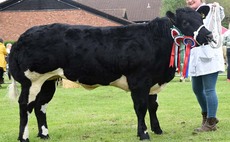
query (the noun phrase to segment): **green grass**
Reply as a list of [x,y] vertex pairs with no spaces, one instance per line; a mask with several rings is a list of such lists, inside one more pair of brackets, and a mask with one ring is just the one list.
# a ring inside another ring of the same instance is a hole
[[[86,142],[132,142],[139,141],[136,135],[136,119],[131,98],[129,93],[113,87],[100,87],[92,91],[88,91],[82,88],[74,89],[66,89],[58,87],[54,97],[48,106],[47,115],[50,139],[46,142],[77,142],[81,141]],[[226,142],[230,140],[230,130],[229,95],[229,88],[230,84],[226,80],[226,76],[220,76],[217,85],[217,91],[219,99],[218,116],[220,121],[218,125],[219,129],[217,131],[213,132],[194,134],[192,133],[194,128],[199,127],[201,122],[201,116],[199,107],[194,94],[191,89],[191,82],[180,83],[178,77],[177,77],[165,87],[163,91],[159,93],[158,98],[159,105],[158,112],[158,117],[164,133],[163,135],[156,135],[150,131],[149,120],[148,114],[146,117],[146,122],[150,133],[151,141],[166,142],[204,142],[208,141],[215,142]],[[0,142],[11,142],[16,141],[18,135],[19,115],[18,104],[9,100],[7,96],[7,84],[4,84],[0,91]],[[29,119],[30,141],[33,142],[44,142],[36,137],[37,133],[37,126],[34,113],[33,112]]]

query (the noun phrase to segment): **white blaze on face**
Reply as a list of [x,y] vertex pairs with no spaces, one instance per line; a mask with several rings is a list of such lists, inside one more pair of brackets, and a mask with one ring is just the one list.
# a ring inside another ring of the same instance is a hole
[[42,131],[42,135],[47,136],[48,134],[48,130],[44,125],[41,127]]
[[41,106],[41,110],[45,115],[47,107],[48,104],[47,103]]
[[35,101],[36,97],[40,91],[41,89],[42,84],[47,80],[50,78],[54,77],[55,76],[59,76],[65,78],[64,75],[63,69],[59,68],[53,71],[42,74],[36,72],[32,72],[29,70],[25,71],[24,73],[27,78],[30,79],[31,83],[32,83],[29,91],[29,97],[28,104],[34,101]]

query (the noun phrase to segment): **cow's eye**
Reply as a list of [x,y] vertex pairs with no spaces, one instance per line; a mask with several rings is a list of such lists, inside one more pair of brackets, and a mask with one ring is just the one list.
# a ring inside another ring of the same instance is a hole
[[189,22],[188,22],[185,20],[183,20],[182,23],[182,27],[186,28],[187,27],[189,26]]

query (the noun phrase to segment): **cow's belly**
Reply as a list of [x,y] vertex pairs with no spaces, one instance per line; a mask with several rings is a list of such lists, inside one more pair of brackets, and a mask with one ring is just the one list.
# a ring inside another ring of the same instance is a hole
[[[129,88],[127,81],[127,79],[123,74],[120,78],[114,81],[109,84],[111,86],[117,87],[121,89],[126,91],[130,91]],[[92,85],[90,85],[84,84],[77,81],[77,83],[78,83],[83,87],[88,90],[91,90],[96,88],[103,85],[98,84]]]
[[[121,78],[118,79],[110,83],[111,86],[114,86],[122,89],[126,91],[130,91],[129,88],[127,81],[127,80],[126,76],[122,75]],[[166,83],[161,85],[155,84],[155,85],[151,87],[149,94],[156,94],[160,92],[164,87],[166,84]]]
[[[35,72],[30,72],[28,69],[25,73],[25,74],[35,85],[38,84],[42,85],[45,80],[50,80],[57,76],[64,78],[66,78],[62,69],[60,68],[58,69],[44,74],[40,74]],[[122,75],[120,78],[110,83],[111,86],[113,86],[117,87],[126,91],[130,91],[128,85],[126,76]],[[156,94],[160,92],[166,84],[166,83],[162,85],[161,86],[157,84],[151,87],[149,94]],[[77,81],[76,82],[80,84],[86,89],[91,90],[96,88],[102,85],[98,84],[92,85],[83,84]]]
[[126,91],[130,91],[129,88],[127,81],[127,80],[126,76],[122,75],[120,78],[110,83],[111,86],[114,86],[122,89]]
[[151,95],[159,93],[166,85],[168,83],[166,83],[161,85],[155,84],[155,85],[151,87],[149,95],[150,94]]

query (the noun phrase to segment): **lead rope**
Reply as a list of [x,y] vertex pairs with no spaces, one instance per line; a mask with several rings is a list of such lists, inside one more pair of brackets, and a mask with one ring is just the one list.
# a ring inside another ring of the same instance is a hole
[[211,21],[210,19],[209,24],[208,26],[211,31],[215,31],[213,33],[214,39],[216,42],[217,43],[213,42],[210,42],[210,46],[213,48],[217,48],[221,46],[220,43],[221,45],[221,37],[219,37],[221,34],[221,21],[218,13],[220,13],[216,11],[219,9],[215,8],[217,7],[211,6]]

